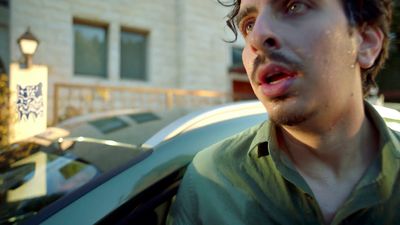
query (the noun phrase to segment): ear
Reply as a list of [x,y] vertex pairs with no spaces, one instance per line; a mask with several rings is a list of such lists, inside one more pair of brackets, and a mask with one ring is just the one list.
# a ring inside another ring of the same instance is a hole
[[381,51],[382,47],[383,37],[383,33],[379,27],[368,25],[366,25],[361,27],[359,31],[360,38],[360,42],[358,54],[358,62],[361,68],[363,69],[367,69],[374,65],[376,59]]

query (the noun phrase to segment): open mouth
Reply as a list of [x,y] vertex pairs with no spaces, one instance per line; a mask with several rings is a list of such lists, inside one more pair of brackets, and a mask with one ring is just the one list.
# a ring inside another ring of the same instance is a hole
[[296,81],[295,77],[299,75],[297,71],[290,68],[286,68],[286,67],[271,63],[265,67],[261,68],[258,74],[258,83],[260,86],[262,93],[266,96],[270,98],[275,98],[286,95],[292,85]]
[[281,81],[282,80],[292,77],[292,76],[286,73],[281,72],[277,72],[279,73],[276,73],[266,77],[265,80],[266,83],[269,84],[275,84]]
[[276,84],[282,81],[293,77],[295,75],[292,73],[288,73],[280,71],[281,72],[278,72],[265,76],[263,80],[265,82],[263,83],[269,84],[271,85]]

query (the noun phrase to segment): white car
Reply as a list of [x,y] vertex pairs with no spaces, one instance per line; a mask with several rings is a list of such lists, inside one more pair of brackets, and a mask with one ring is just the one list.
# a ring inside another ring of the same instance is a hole
[[[261,123],[268,119],[264,107],[257,101],[249,101],[214,107],[199,111],[172,116],[173,112],[138,112],[141,119],[135,121],[135,113],[121,113],[93,119],[88,122],[78,120],[66,122],[59,128],[50,128],[48,132],[33,139],[27,143],[19,143],[11,147],[14,151],[2,151],[3,158],[13,159],[9,162],[0,162],[0,199],[1,203],[0,216],[0,224],[46,224],[50,225],[77,224],[164,224],[169,207],[176,192],[185,169],[196,153],[208,146],[245,129]],[[399,130],[400,112],[383,107],[376,107],[379,112],[393,129]]]

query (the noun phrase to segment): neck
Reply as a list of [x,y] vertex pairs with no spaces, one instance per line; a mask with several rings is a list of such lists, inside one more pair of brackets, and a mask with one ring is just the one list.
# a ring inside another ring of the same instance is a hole
[[280,139],[295,165],[301,172],[313,177],[324,176],[330,174],[338,179],[347,174],[349,168],[359,167],[360,169],[364,169],[368,166],[374,155],[376,148],[377,142],[374,138],[374,129],[365,114],[362,102],[359,106],[349,108],[350,110],[345,111],[330,123],[324,123],[324,120],[320,121],[316,121],[315,126],[308,124],[302,126],[292,127],[283,126],[280,130]]
[[[376,156],[378,147],[377,132],[366,116],[362,107],[362,112],[349,117],[350,111],[339,122],[328,128],[320,129],[320,133],[314,132],[308,132],[309,129],[291,128],[283,127],[277,129],[278,143],[286,150],[288,155],[292,160],[297,170],[309,185],[315,196],[326,223],[330,223],[333,219],[338,209],[346,200],[373,160]],[[355,109],[351,109],[355,111],[361,111]]]

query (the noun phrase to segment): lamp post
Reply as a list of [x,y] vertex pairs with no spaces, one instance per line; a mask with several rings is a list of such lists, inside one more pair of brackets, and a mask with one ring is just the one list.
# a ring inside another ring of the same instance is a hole
[[39,44],[39,40],[32,34],[29,27],[28,27],[27,31],[18,38],[17,42],[20,48],[20,49],[24,56],[25,60],[25,64],[28,69],[32,64],[32,57],[36,51],[37,48]]

